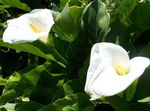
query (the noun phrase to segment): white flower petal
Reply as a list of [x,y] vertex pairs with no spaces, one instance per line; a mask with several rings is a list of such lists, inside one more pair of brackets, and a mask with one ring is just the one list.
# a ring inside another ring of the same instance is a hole
[[35,10],[34,10],[30,13],[25,14],[15,19],[10,20],[6,21],[8,22],[8,26],[4,32],[3,36],[3,40],[4,42],[13,43],[28,42],[32,42],[40,38],[47,38],[50,30],[52,26],[54,23],[51,10],[45,9],[37,9]]
[[[99,43],[94,45],[91,52],[90,65],[87,73],[87,77],[85,87],[85,92],[86,92],[91,96],[91,100],[94,100],[103,97],[107,96],[111,96],[123,91],[124,90],[130,85],[131,85],[133,81],[139,77],[144,71],[146,67],[150,64],[150,60],[147,58],[142,57],[138,57],[134,58],[129,61],[128,58],[129,60],[127,53],[124,49],[117,45],[109,43]],[[130,69],[128,74],[124,75],[119,75],[114,67],[114,64],[120,64],[122,65],[127,64],[128,67],[128,64]]]
[[[25,18],[18,19],[17,17],[17,19],[9,20],[8,22],[9,24],[7,28],[4,32],[3,36],[3,40],[4,42],[13,43],[27,41],[27,40],[30,41],[37,39],[37,36],[35,39],[34,35],[35,36],[34,34],[30,29],[28,25],[28,20]],[[22,24],[18,26],[17,24]]]
[[[130,62],[130,70],[129,74],[125,75],[127,76],[127,79],[132,79],[131,80],[131,81],[136,79],[140,76],[141,76],[147,66],[148,67],[150,64],[150,59],[145,57],[135,57],[131,59]],[[126,80],[128,81],[130,80],[128,80]]]
[[52,15],[52,11],[47,9],[37,9],[33,10],[30,14],[31,15],[27,14],[26,15],[30,20],[32,24],[39,28],[40,28],[41,31],[50,32],[48,31],[52,28],[51,27],[54,23],[53,16]]
[[103,71],[103,66],[104,66],[100,58],[99,57],[99,50],[98,45],[94,45],[91,51],[91,55],[89,68],[87,73],[89,73],[87,75],[85,89],[84,88],[85,92],[87,92],[90,96],[92,93],[92,92],[91,88],[90,88],[93,83],[93,82],[97,76],[98,76],[101,71]]
[[85,90],[88,94],[92,94],[93,93],[90,87],[91,87],[96,78],[97,78],[104,69],[105,66],[108,65],[112,66],[116,65],[113,63],[119,63],[121,64],[122,60],[124,64],[127,64],[126,67],[128,67],[129,63],[128,64],[129,59],[127,52],[121,47],[117,45],[115,45],[111,43],[98,43],[96,44],[92,47],[90,61],[90,65],[87,73],[87,77],[86,81]]
[[107,96],[111,96],[120,92],[121,89],[124,88],[122,84],[123,83],[125,82],[121,80],[123,79],[121,79],[123,76],[118,75],[115,70],[111,67],[107,66],[109,67],[104,68],[106,69],[102,71],[104,72],[101,72],[97,78],[96,78],[91,87],[94,93],[92,93],[98,97],[96,98],[91,98],[91,100],[93,100],[103,97]]
[[104,66],[100,59],[96,58],[95,57],[95,61],[93,61],[93,64],[90,64],[88,71],[87,77],[86,80],[85,90],[84,88],[85,92],[86,92],[90,95],[92,96],[93,94],[93,89],[91,88],[93,84],[93,83],[100,74],[104,69]]
[[123,91],[124,90],[131,85],[134,80],[135,80],[140,76],[141,76],[145,69],[145,68],[149,66],[150,62],[150,60],[148,58],[142,57],[136,57],[132,59],[131,58],[130,65],[130,71],[127,75],[121,76],[117,75],[114,69],[110,67],[107,67],[97,78],[94,82],[92,88],[97,98],[90,98],[93,100],[99,98],[103,96],[111,96]]
[[[108,43],[102,42],[104,43],[98,43],[93,46],[93,47],[95,51],[90,52],[93,53],[90,55],[93,55],[95,52],[97,50],[99,54],[99,58],[106,64],[115,66],[117,64],[115,63],[123,65],[128,65],[124,67],[128,67],[129,63],[128,64],[129,58],[128,54],[121,46],[113,44],[114,43]],[[90,57],[92,58],[92,56]]]

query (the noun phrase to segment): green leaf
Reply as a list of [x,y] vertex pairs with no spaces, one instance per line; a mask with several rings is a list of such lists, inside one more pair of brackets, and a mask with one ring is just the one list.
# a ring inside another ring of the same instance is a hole
[[[2,95],[0,98],[0,105],[4,104],[10,101],[17,99],[18,97],[22,98],[23,97],[29,97],[30,95],[30,99],[37,100],[39,99],[43,101],[40,102],[47,102],[51,101],[52,98],[54,93],[58,90],[59,86],[57,86],[58,81],[62,79],[65,76],[61,74],[51,74],[47,69],[48,66],[43,65],[38,66],[38,67],[27,72],[19,72],[14,73],[8,80],[8,82],[4,88]],[[49,66],[50,67],[51,67],[51,63]],[[36,90],[39,89],[40,87],[40,90]],[[43,94],[44,92],[44,96]],[[41,95],[41,99],[40,97]]]
[[138,82],[138,79],[136,80],[128,87],[126,91],[124,91],[126,98],[125,96],[126,100],[131,101],[133,98],[136,91],[136,87]]
[[60,9],[63,9],[66,5],[68,1],[69,0],[61,0],[60,3]]
[[21,2],[18,0],[0,0],[0,4],[1,3],[5,5],[7,5],[11,7],[15,7],[26,11],[30,11],[31,10],[29,6],[28,8],[28,4],[27,6],[26,4]]
[[51,111],[49,110],[54,111],[79,111],[83,110],[81,111],[85,110],[86,111],[86,108],[90,106],[92,107],[90,107],[91,111],[93,109],[93,105],[91,103],[88,99],[89,99],[87,95],[84,93],[77,93],[79,94],[74,94],[67,96],[66,96],[63,98],[56,100],[55,102],[44,107],[37,111]]
[[[6,110],[7,111],[15,111],[16,103],[7,103],[7,104],[0,106],[0,110],[1,108],[5,108]],[[3,111],[3,110],[2,109],[2,111]],[[4,109],[4,111],[5,111],[5,110]]]
[[30,101],[31,102],[27,102],[13,103],[8,103],[4,105],[0,106],[1,109],[4,108],[7,110],[5,111],[36,111],[42,107],[42,105],[36,102]]
[[[7,91],[4,95],[4,92],[0,97],[0,105],[6,104],[8,102],[15,99],[17,97],[16,92],[13,88],[12,90]],[[20,95],[20,94],[19,93],[19,95]]]
[[117,110],[115,111],[149,111],[150,106],[146,103],[150,103],[150,99],[149,97],[150,91],[148,87],[149,87],[149,81],[150,77],[149,79],[150,76],[149,75],[145,75],[141,77],[138,82],[135,94],[134,93],[134,97],[132,97],[132,101],[130,100],[127,101],[127,100],[123,98],[116,95],[117,96],[107,97],[106,100],[108,100],[111,105]]
[[32,101],[28,102],[21,102],[17,104],[14,111],[36,111],[42,107],[42,106],[44,106],[39,103]]
[[2,86],[6,85],[7,81],[8,80],[1,77],[0,78],[0,86]]
[[148,74],[150,74],[147,70],[147,74],[145,71],[145,74],[140,77],[137,85],[136,91],[134,97],[135,102],[136,100],[140,100],[144,98],[146,98],[150,96],[150,90],[149,85],[150,87],[150,81],[149,83],[150,79],[150,75]]
[[71,95],[71,94],[83,91],[84,85],[83,79],[73,79],[75,80],[71,80],[64,84],[63,87],[63,88],[65,95]]
[[126,25],[124,25],[117,19],[116,18],[110,26],[111,26],[111,29],[108,33],[105,38],[106,41],[113,42],[120,45],[126,49],[129,48],[129,42],[130,36],[128,32],[128,29],[124,26]]
[[132,14],[131,19],[133,23],[133,27],[134,26],[138,29],[136,30],[140,30],[142,32],[150,28],[150,21],[149,23],[150,17],[150,12],[149,14],[150,6],[150,1],[147,1],[139,4],[138,5],[135,10],[134,10]]
[[57,15],[56,20],[56,21],[53,28],[54,32],[56,32],[62,40],[68,41],[70,42],[74,41],[76,37],[77,37],[80,30],[81,16],[84,8],[82,7],[84,6],[79,7],[81,6],[69,6],[69,3],[67,3],[63,10],[60,14]]
[[61,86],[60,91],[59,89],[57,93],[55,93],[55,95],[53,96],[53,100],[56,100],[60,97],[62,97],[74,94],[74,93],[78,93],[83,91],[84,85],[84,80],[80,78],[76,79],[70,80],[69,81],[62,85],[62,88]]
[[139,0],[131,0],[133,1],[129,0],[122,0],[117,10],[117,14],[118,14],[121,21],[123,23],[127,25],[128,25],[127,21],[129,20],[131,14],[138,4],[139,2]]
[[142,99],[138,100],[138,102],[144,103],[148,103],[146,102],[150,103],[150,96],[148,97],[146,97]]
[[148,105],[141,104],[134,102],[130,101],[126,101],[126,100],[118,96],[114,96],[106,98],[109,102],[115,109],[117,111],[149,111],[150,106]]
[[84,29],[86,34],[91,37],[92,41],[97,42],[102,40],[106,32],[108,31],[109,27],[110,16],[108,12],[105,4],[100,0],[95,0],[89,4],[85,9],[83,15],[83,22],[82,26]]
[[114,96],[106,98],[109,102],[115,109],[117,111],[130,111],[130,106],[129,102],[118,96]]
[[1,11],[2,10],[6,8],[9,8],[11,6],[5,5],[0,5],[0,13]]
[[54,55],[48,54],[46,54],[43,52],[38,48],[28,43],[13,44],[5,43],[1,40],[0,41],[0,46],[6,47],[9,48],[18,50],[30,53],[41,57],[51,61],[56,61],[54,57],[52,56]]

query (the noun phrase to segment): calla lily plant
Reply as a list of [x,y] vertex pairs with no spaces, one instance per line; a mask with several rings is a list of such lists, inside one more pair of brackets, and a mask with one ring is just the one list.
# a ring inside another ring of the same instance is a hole
[[88,69],[85,87],[85,92],[90,95],[92,101],[100,98],[103,97],[112,96],[117,94],[125,90],[128,86],[132,84],[132,82],[142,75],[146,67],[148,67],[150,63],[150,61],[148,58],[144,57],[135,57],[131,59],[130,60],[127,51],[120,46],[112,43],[107,43],[103,42],[105,43],[97,43],[92,47],[90,60],[90,64]]
[[48,9],[36,9],[28,13],[23,15],[17,18],[13,19],[7,21],[8,25],[5,31],[4,32],[3,37],[3,41],[9,43],[15,43],[28,42],[32,42],[38,39],[40,39],[44,42],[46,42],[48,37],[49,32],[51,28],[54,23],[53,17],[52,15],[52,11]]

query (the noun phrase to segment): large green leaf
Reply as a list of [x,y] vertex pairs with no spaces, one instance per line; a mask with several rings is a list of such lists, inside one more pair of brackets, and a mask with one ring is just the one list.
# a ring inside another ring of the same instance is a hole
[[7,5],[11,7],[15,7],[26,11],[30,11],[31,10],[29,6],[28,8],[28,4],[27,6],[26,4],[21,2],[18,0],[0,0],[0,4],[1,3],[5,5]]
[[[26,72],[27,71],[17,72],[15,73],[9,78],[7,83],[3,91],[3,93],[0,98],[0,103],[1,105],[6,103],[12,100],[14,100],[18,98],[19,97],[30,97],[31,100],[36,100],[40,99],[39,101],[43,103],[44,102],[52,101],[51,100],[52,98],[54,93],[57,91],[59,86],[57,86],[58,81],[62,79],[65,76],[61,74],[52,74],[49,72],[48,71],[47,67],[51,67],[51,64],[46,64],[44,65],[39,66],[36,68],[31,70]],[[40,88],[40,90],[36,90],[39,88]],[[44,92],[44,96],[43,94]],[[41,98],[40,97],[41,95]],[[40,101],[41,100],[43,101]]]
[[127,27],[125,27],[125,25],[121,23],[117,18],[116,20],[112,21],[114,22],[110,24],[111,28],[111,29],[108,33],[105,38],[106,41],[113,42],[120,45],[126,49],[126,51],[129,47],[129,45],[130,35],[129,35]]
[[13,44],[5,43],[1,40],[0,41],[0,46],[1,46],[9,48],[18,50],[30,53],[41,57],[51,61],[56,61],[54,57],[52,56],[54,55],[48,54],[46,54],[38,48],[33,45],[32,45],[28,43]]
[[136,80],[128,87],[126,91],[124,91],[124,95],[126,99],[126,100],[131,101],[134,97],[135,92],[136,94],[136,88],[138,81],[138,79]]
[[102,40],[103,38],[103,37],[108,30],[109,26],[110,16],[108,12],[105,4],[100,0],[95,0],[89,4],[85,9],[83,15],[83,23],[82,25],[84,29],[86,34],[88,34],[85,36],[90,36],[92,40],[92,41],[96,42]]
[[84,84],[84,83],[83,79],[72,79],[74,80],[70,80],[64,84],[63,85],[60,89],[60,91],[59,89],[57,93],[55,93],[55,95],[53,97],[54,100],[56,100],[60,98],[61,97],[62,97],[74,94],[75,93],[83,92]]
[[128,101],[127,101],[124,99],[118,96],[111,96],[113,97],[108,97],[107,99],[111,105],[115,108],[116,111],[149,111],[150,106],[148,105],[140,104],[136,102]]
[[150,1],[146,1],[146,2],[141,3],[137,5],[137,6],[133,12],[131,17],[132,23],[133,21],[133,26],[135,26],[137,30],[140,30],[138,31],[142,32],[150,28],[150,24],[149,19],[150,21],[150,12],[149,14],[150,6]]
[[57,15],[56,19],[56,23],[55,23],[53,28],[54,32],[55,32],[59,35],[61,39],[67,41],[71,42],[77,37],[80,30],[81,16],[84,8],[83,6],[79,6],[73,5],[74,6],[69,6],[69,3],[67,3],[62,12]]
[[37,111],[88,111],[86,108],[88,107],[90,110],[91,111],[93,110],[93,106],[90,101],[87,100],[89,99],[88,96],[84,93],[80,93],[76,94],[73,94],[69,96],[67,96],[63,98],[57,100],[52,104],[50,104],[44,107]]
[[118,14],[121,21],[123,23],[127,25],[128,25],[127,21],[128,21],[131,14],[134,9],[135,9],[139,2],[139,0],[122,0],[117,10],[117,14]]

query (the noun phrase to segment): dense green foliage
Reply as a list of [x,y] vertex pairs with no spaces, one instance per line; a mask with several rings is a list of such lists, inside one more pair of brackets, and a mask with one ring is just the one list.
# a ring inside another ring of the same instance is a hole
[[150,68],[147,68],[143,75],[137,80],[126,90],[120,94],[112,97],[108,97],[102,100],[91,102],[88,95],[84,91],[84,87],[86,76],[86,74],[89,62],[90,51],[93,44],[99,42],[110,42],[118,44],[128,51],[130,57],[141,56],[150,57],[150,0],[81,0],[9,0],[0,0],[0,38],[2,38],[3,32],[6,27],[6,21],[9,19],[14,18],[38,8],[48,8],[56,12],[55,19],[55,23],[50,31],[48,44],[44,44],[39,41],[28,43],[13,44],[5,43],[0,39],[0,87],[1,85],[0,108],[1,111],[150,111]]

